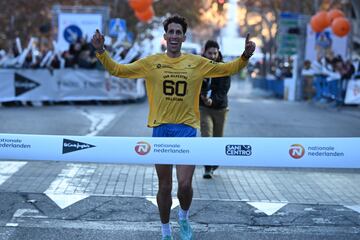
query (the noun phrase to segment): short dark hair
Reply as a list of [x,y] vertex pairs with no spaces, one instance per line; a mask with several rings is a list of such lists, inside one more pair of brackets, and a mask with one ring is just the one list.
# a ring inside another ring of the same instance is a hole
[[217,62],[221,62],[223,61],[223,57],[221,51],[218,49],[220,49],[218,42],[214,40],[208,40],[205,44],[204,48],[204,52],[208,50],[210,48],[215,48],[219,50],[218,52],[218,58],[216,60]]
[[169,17],[163,22],[164,29],[166,33],[168,29],[168,25],[171,23],[176,23],[181,25],[183,30],[184,35],[185,34],[187,30],[187,26],[188,26],[186,18],[183,17],[179,15],[173,15]]
[[217,48],[218,50],[220,49],[219,45],[216,41],[212,40],[208,40],[205,44],[204,50],[206,51],[207,50],[210,48]]

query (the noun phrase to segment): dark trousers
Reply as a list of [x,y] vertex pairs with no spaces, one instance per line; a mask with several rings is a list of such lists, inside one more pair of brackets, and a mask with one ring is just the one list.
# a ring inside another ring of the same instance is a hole
[[[229,110],[227,108],[221,109],[214,109],[206,107],[200,106],[200,125],[201,137],[223,137],[224,133],[224,129],[227,116]],[[205,171],[209,171],[214,170],[219,167],[217,166],[205,166]]]

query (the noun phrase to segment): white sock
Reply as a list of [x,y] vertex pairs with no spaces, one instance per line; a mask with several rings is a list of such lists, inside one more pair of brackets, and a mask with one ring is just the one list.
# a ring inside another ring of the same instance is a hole
[[170,223],[165,223],[167,224],[162,224],[161,228],[162,230],[162,236],[171,236],[171,228]]
[[179,220],[186,220],[188,219],[189,211],[190,210],[184,210],[180,207],[179,206],[179,210],[178,214]]

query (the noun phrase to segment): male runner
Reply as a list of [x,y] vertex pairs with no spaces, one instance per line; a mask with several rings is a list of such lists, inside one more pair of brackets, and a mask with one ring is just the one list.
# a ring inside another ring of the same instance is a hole
[[[104,36],[97,30],[92,39],[92,44],[96,49],[98,58],[104,66],[112,75],[125,78],[145,78],[149,104],[148,127],[153,128],[153,137],[196,137],[196,130],[200,126],[199,99],[201,85],[204,78],[225,76],[234,74],[247,65],[248,60],[255,50],[255,43],[250,40],[247,34],[245,50],[242,56],[233,61],[226,63],[217,63],[197,55],[181,53],[181,47],[186,38],[187,23],[185,18],[175,14],[166,19],[163,23],[165,33],[164,38],[167,44],[166,53],[152,55],[138,60],[130,64],[118,64],[114,62],[104,48]],[[192,182],[195,165],[177,165],[176,169],[178,184],[177,196],[180,203],[179,213],[180,237],[184,240],[193,239],[193,235],[188,218],[193,195]],[[162,226],[162,240],[172,239],[169,221],[172,202],[171,194],[172,190],[172,165],[162,164],[155,164],[159,185],[157,200]]]

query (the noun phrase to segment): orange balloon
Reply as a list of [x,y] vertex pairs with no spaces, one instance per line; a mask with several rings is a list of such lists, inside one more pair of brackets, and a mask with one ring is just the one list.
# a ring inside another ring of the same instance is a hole
[[345,36],[349,33],[350,29],[351,28],[350,23],[346,18],[342,17],[335,18],[331,26],[332,28],[333,33],[338,36],[341,37]]
[[334,9],[330,10],[327,14],[328,22],[329,20],[330,24],[334,21],[333,20],[339,17],[343,17],[345,16],[343,12],[341,10],[337,9]]
[[151,6],[153,1],[151,0],[129,0],[129,4],[134,11],[143,12],[146,10]]
[[147,10],[141,12],[137,11],[135,13],[136,17],[141,21],[146,22],[150,21],[154,15],[154,11],[152,6],[150,6],[150,7],[146,9]]
[[328,18],[327,17],[327,12],[325,11],[322,11],[318,12],[315,16],[317,17],[317,21],[319,25],[322,29],[324,29],[330,26],[330,22]]
[[321,32],[325,29],[319,24],[318,18],[317,20],[318,16],[317,17],[316,15],[312,17],[310,23],[312,30],[317,33],[320,32]]

